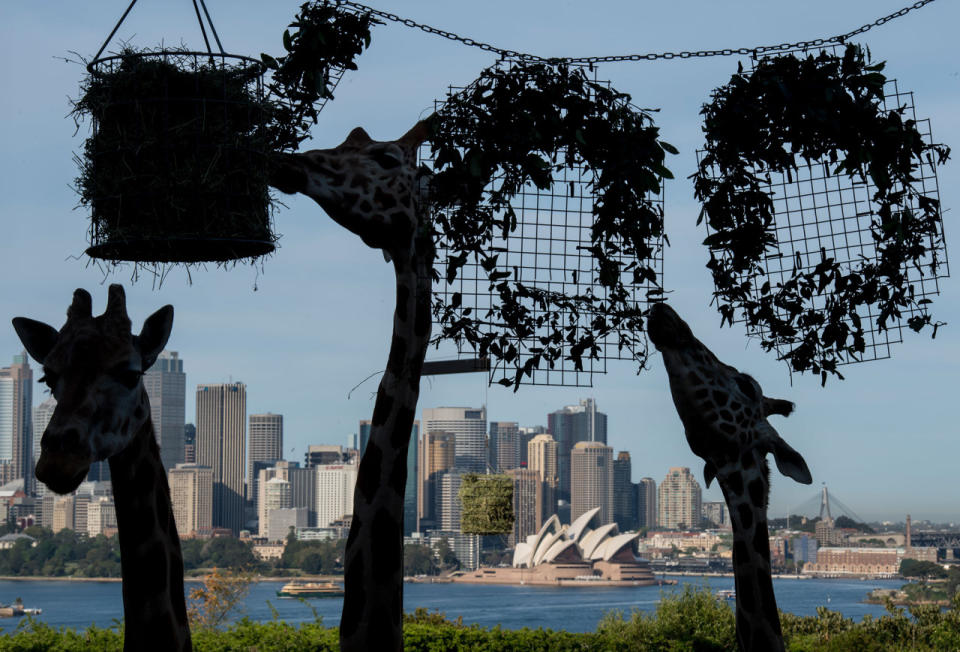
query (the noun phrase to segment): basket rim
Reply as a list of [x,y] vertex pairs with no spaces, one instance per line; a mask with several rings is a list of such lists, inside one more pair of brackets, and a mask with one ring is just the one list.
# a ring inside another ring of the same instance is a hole
[[225,53],[214,53],[203,51],[171,49],[165,48],[158,50],[148,50],[123,54],[118,54],[96,58],[90,61],[86,66],[86,70],[92,75],[103,74],[97,67],[107,62],[130,58],[143,58],[143,59],[173,55],[197,56],[221,59],[226,66],[226,59],[236,60],[259,66],[261,70],[261,76],[267,72],[267,66],[260,60],[244,55]]

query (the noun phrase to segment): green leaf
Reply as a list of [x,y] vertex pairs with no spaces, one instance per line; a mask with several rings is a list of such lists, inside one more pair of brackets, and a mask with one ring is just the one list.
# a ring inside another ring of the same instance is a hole
[[293,46],[289,30],[284,30],[282,40],[284,48],[289,52],[293,52]]

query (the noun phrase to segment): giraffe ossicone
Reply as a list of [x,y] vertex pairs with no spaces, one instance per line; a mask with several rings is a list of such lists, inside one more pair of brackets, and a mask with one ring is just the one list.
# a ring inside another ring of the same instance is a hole
[[132,334],[122,285],[109,287],[107,308],[101,316],[93,316],[91,295],[81,288],[75,291],[66,322],[59,331],[45,323],[18,316],[12,323],[27,352],[43,367],[43,378],[58,403],[42,438],[35,476],[57,494],[70,493],[84,480],[93,461],[109,460],[121,557],[124,616],[124,650],[190,650],[192,645],[184,598],[183,561],[167,483],[151,418],[151,409],[141,376],[156,360],[168,341],[173,321],[173,306],[166,305],[149,317],[138,335]]
[[812,477],[803,457],[783,440],[766,418],[774,414],[788,416],[793,410],[793,404],[787,400],[765,397],[756,379],[722,362],[694,336],[689,326],[666,303],[656,303],[648,311],[647,335],[661,354],[668,376],[672,397],[692,451],[704,460],[704,477],[708,488],[714,479],[718,481],[729,509],[734,539],[733,558],[737,601],[736,606],[737,636],[741,651],[783,650],[784,646],[772,583],[766,509],[770,484],[766,456],[771,453],[780,472],[803,484],[811,484]]

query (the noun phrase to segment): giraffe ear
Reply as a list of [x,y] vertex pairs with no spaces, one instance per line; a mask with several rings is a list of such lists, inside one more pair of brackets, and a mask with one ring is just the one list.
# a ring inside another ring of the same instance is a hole
[[802,484],[812,484],[812,476],[806,463],[802,456],[790,446],[780,437],[776,436],[773,440],[770,452],[773,454],[778,470],[784,475],[793,479]]
[[156,361],[157,357],[166,345],[172,328],[174,310],[172,305],[166,305],[158,310],[146,320],[136,343],[141,355],[142,363],[142,371],[146,371]]
[[12,320],[13,326],[29,355],[42,365],[45,359],[56,344],[59,337],[58,331],[45,323],[27,318],[17,317]]

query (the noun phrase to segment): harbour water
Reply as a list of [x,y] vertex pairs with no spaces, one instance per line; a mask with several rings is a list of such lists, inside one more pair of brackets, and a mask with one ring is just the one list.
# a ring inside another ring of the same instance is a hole
[[[412,611],[417,607],[444,612],[450,620],[462,616],[464,622],[490,627],[500,624],[505,628],[539,627],[581,632],[594,630],[605,612],[616,609],[628,614],[633,610],[653,611],[662,594],[682,590],[684,583],[708,587],[712,592],[733,588],[733,577],[682,577],[677,585],[637,587],[580,587],[566,588],[490,585],[409,583],[405,587],[405,610]],[[0,582],[0,602],[9,603],[20,597],[26,607],[42,607],[43,613],[35,618],[51,625],[83,629],[93,624],[107,628],[122,618],[121,586],[119,582],[26,581],[4,580]],[[884,613],[884,606],[862,603],[868,592],[875,588],[900,588],[901,580],[774,579],[779,609],[799,615],[814,615],[818,606],[825,606],[857,621],[867,614],[878,616]],[[338,625],[343,598],[310,599],[309,605],[275,596],[282,583],[270,581],[253,584],[242,613],[257,622],[272,619],[271,604],[280,619],[289,622],[313,621],[311,605],[327,626]],[[0,620],[0,627],[9,632],[17,626],[18,618]]]

